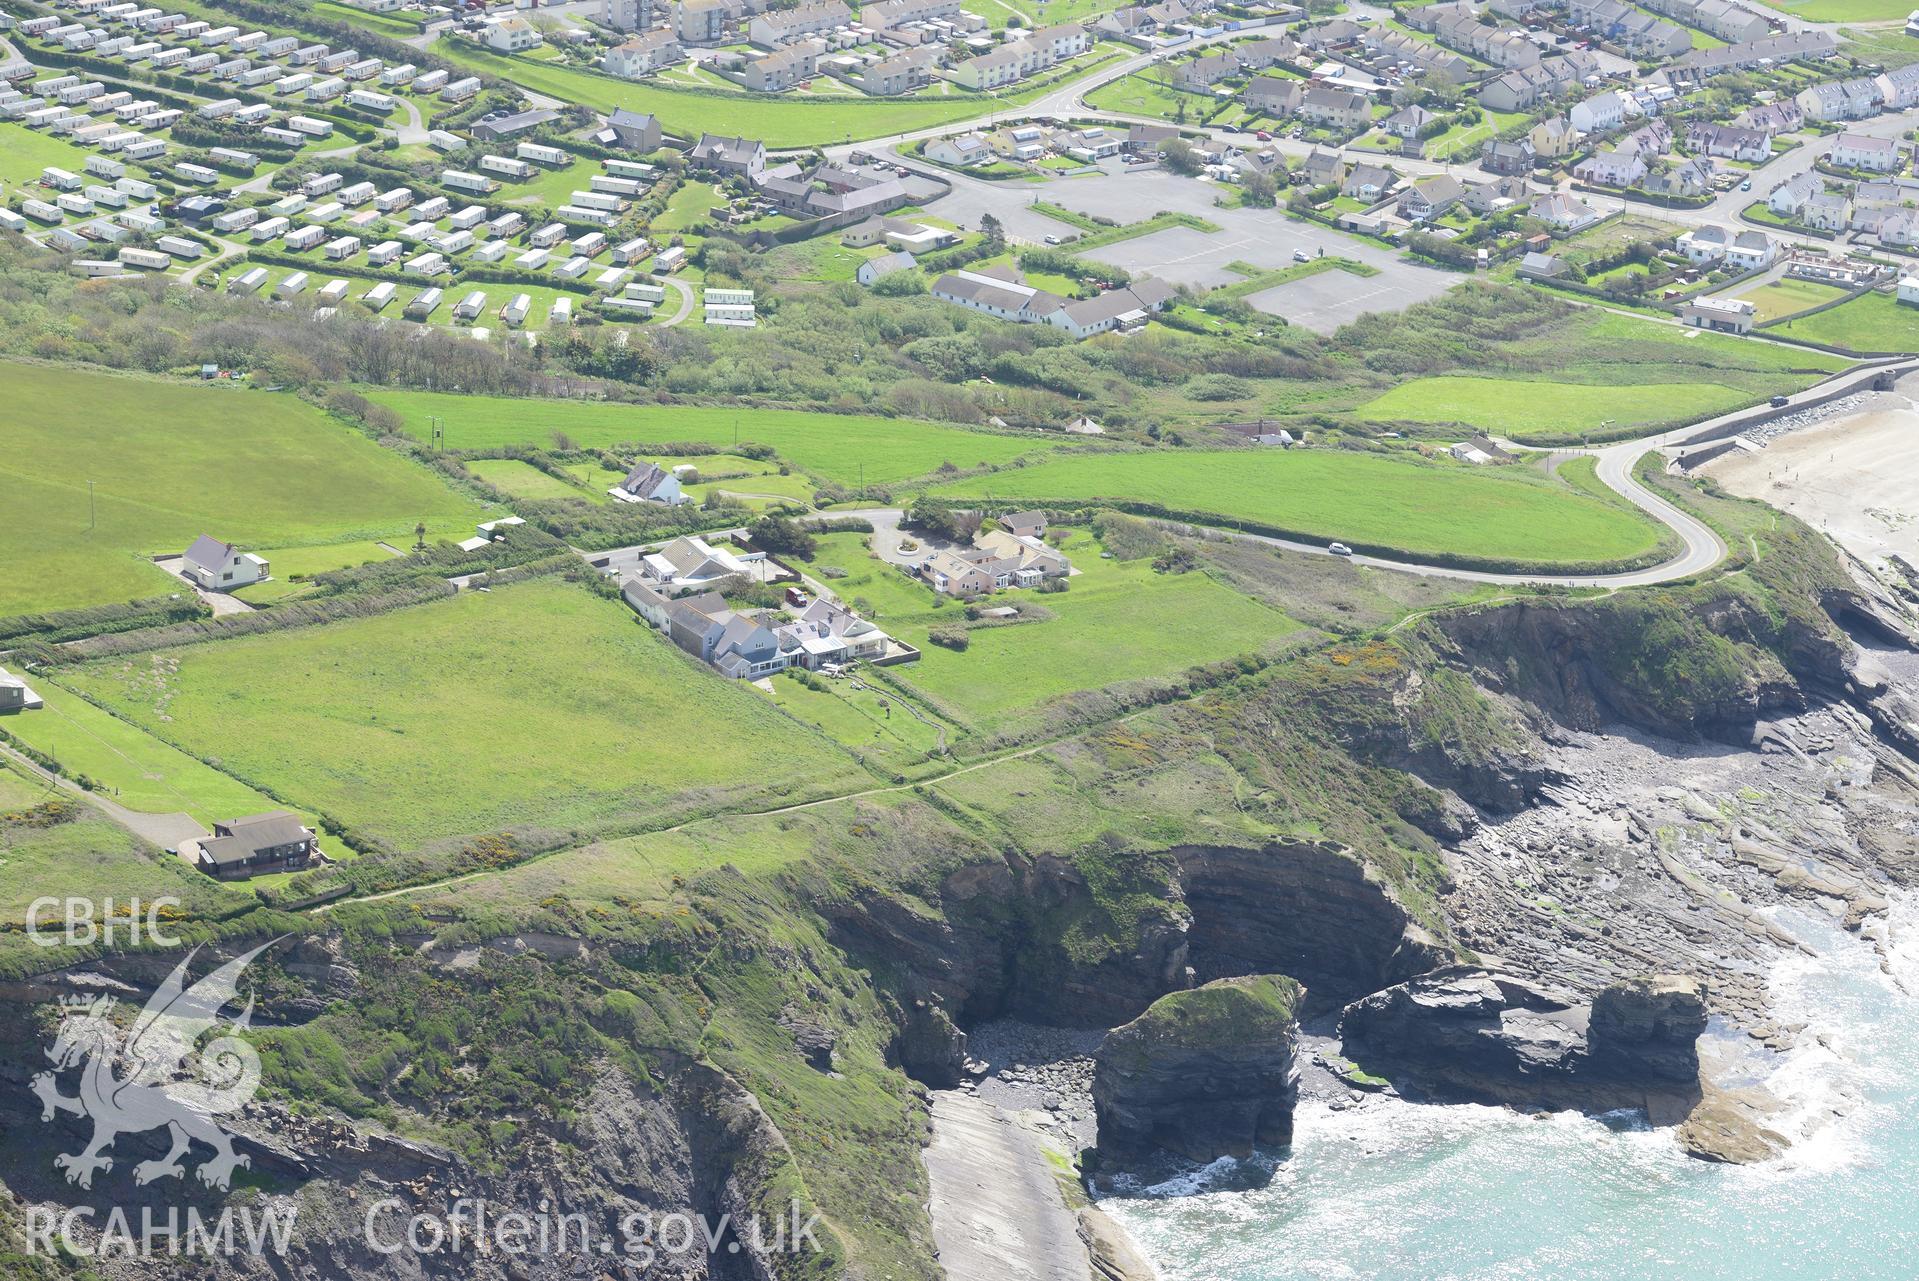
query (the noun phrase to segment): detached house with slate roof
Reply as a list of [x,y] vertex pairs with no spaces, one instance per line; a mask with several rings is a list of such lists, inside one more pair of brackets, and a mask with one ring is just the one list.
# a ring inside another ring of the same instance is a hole
[[680,505],[690,500],[682,493],[677,476],[651,463],[642,461],[635,465],[625,478],[606,492],[617,500],[625,502],[652,502],[667,505]]
[[267,560],[254,554],[241,552],[235,547],[203,534],[185,552],[181,569],[182,576],[204,590],[225,592],[263,580],[269,576],[270,566]]

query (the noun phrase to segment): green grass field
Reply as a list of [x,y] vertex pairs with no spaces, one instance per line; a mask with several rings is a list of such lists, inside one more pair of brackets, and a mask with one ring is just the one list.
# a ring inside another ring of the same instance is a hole
[[1259,521],[1315,539],[1335,539],[1424,556],[1454,554],[1482,561],[1546,566],[1613,563],[1650,553],[1661,540],[1658,526],[1568,491],[1528,469],[1471,469],[1340,450],[1240,450],[1063,457],[935,488],[935,492],[1015,502],[1123,498],[1157,503],[1168,509]]
[[1757,321],[1763,323],[1800,312],[1837,299],[1846,292],[1840,287],[1819,282],[1791,279],[1783,279],[1740,293],[1738,297],[1757,306]]
[[[497,54],[465,42],[439,41],[432,51],[456,64],[501,77],[535,91],[605,112],[620,107],[656,115],[669,133],[694,137],[708,129],[756,137],[775,149],[847,142],[945,125],[1024,105],[1057,87],[1051,78],[998,96],[956,92],[897,98],[878,98],[837,94],[775,95],[684,90],[642,81],[634,82]],[[1073,74],[1082,75],[1120,55],[1082,61]]]
[[1220,103],[1207,95],[1178,89],[1166,82],[1172,75],[1171,69],[1161,68],[1149,72],[1134,72],[1098,89],[1088,96],[1088,104],[1101,110],[1196,124],[1206,118]]
[[1908,0],[1760,0],[1767,6],[1810,22],[1826,23],[1849,22],[1902,22],[1913,9]]
[[[886,629],[922,649],[921,661],[888,672],[911,689],[925,692],[936,708],[956,712],[976,731],[991,732],[1061,696],[1138,679],[1169,676],[1196,665],[1265,649],[1299,628],[1295,621],[1200,573],[1158,574],[1144,561],[1123,563],[1099,558],[1099,544],[1089,532],[1073,530],[1062,545],[1077,570],[1066,593],[1005,592],[990,598],[990,603],[1032,602],[1057,616],[1046,620],[972,629],[968,649],[958,653],[929,643],[925,634],[934,626],[958,622],[960,609],[923,610],[914,620],[888,619]],[[925,601],[931,595],[884,567],[907,592]]]
[[1058,440],[983,433],[929,422],[785,410],[721,407],[638,405],[407,392],[362,387],[364,395],[401,413],[408,431],[425,439],[429,414],[444,417],[449,448],[492,449],[511,444],[551,445],[554,431],[563,432],[584,448],[600,448],[622,443],[693,441],[722,445],[751,441],[770,445],[798,467],[853,486],[860,482],[862,464],[867,484],[887,484],[927,474],[948,460],[960,467],[1004,463],[1026,454],[1059,448]]
[[774,679],[774,702],[788,714],[812,726],[875,765],[891,770],[905,770],[925,763],[925,758],[939,746],[938,718],[921,708],[922,714],[936,723],[931,725],[909,713],[896,695],[872,688],[856,688],[848,681],[826,680],[822,689],[810,689],[792,677]]
[[466,462],[468,471],[516,498],[535,500],[563,498],[578,498],[604,502],[608,500],[603,487],[590,491],[575,487],[525,462],[515,459],[476,459]]
[[[252,604],[282,600],[305,593],[310,585],[305,581],[313,575],[393,559],[395,554],[374,539],[342,543],[273,549],[270,558],[271,576],[268,580],[239,590],[235,595]],[[390,545],[403,550],[412,543],[397,536]]]
[[1813,316],[1785,322],[1769,332],[1841,346],[1859,352],[1919,352],[1919,308],[1899,303],[1892,294],[1873,292]]
[[1628,427],[1649,432],[1731,410],[1758,399],[1737,389],[1713,383],[1672,383],[1623,386],[1465,376],[1438,376],[1410,380],[1358,408],[1358,414],[1375,421],[1432,424],[1461,424],[1522,440],[1543,435],[1601,431],[1612,433]]
[[54,193],[38,186],[43,169],[51,165],[84,176],[84,165],[91,152],[60,139],[38,132],[12,121],[0,121],[0,181],[10,196],[16,188],[28,188],[25,194],[51,202]]
[[186,813],[203,823],[280,807],[271,798],[150,735],[146,731],[91,704],[69,690],[43,679],[35,687],[47,704],[43,709],[7,720],[4,727],[13,737],[59,761],[65,772],[89,777],[102,787],[103,793],[126,808],[146,813]]
[[651,229],[661,232],[684,231],[707,218],[713,210],[724,204],[724,198],[710,182],[688,181],[674,191],[662,213],[651,221]]
[[662,821],[728,806],[751,808],[843,790],[869,778],[840,749],[779,713],[762,695],[695,665],[618,604],[549,578],[357,620],[94,664],[70,671],[68,678],[122,714],[190,752],[216,757],[235,774],[404,847],[447,836],[521,828],[586,832]]
[[[0,762],[0,970],[16,973],[21,964],[44,968],[51,952],[25,935],[24,927],[33,902],[50,894],[89,899],[97,903],[109,897],[120,910],[136,897],[145,906],[161,898],[177,899],[182,917],[243,907],[254,898],[246,889],[226,887],[185,867],[176,860],[148,846],[69,792],[48,792],[43,784]],[[13,817],[54,798],[76,808],[67,820],[47,827]],[[40,929],[60,929],[59,917],[48,918],[44,906],[35,921]]]
[[465,533],[485,510],[431,472],[378,445],[292,396],[24,364],[1,365],[0,469],[0,562],[31,571],[0,574],[0,614],[28,613],[164,593],[179,586],[142,558],[180,551],[203,532],[259,550],[406,535],[422,520],[432,536]]

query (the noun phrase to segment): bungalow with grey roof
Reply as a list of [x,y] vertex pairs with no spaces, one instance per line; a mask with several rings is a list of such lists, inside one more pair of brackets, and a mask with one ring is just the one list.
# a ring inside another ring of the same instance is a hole
[[201,872],[220,880],[244,879],[263,874],[305,870],[322,861],[315,832],[302,824],[292,813],[282,810],[215,822],[213,835],[183,842],[179,848],[180,857]]
[[21,678],[0,667],[0,715],[43,707],[43,701]]

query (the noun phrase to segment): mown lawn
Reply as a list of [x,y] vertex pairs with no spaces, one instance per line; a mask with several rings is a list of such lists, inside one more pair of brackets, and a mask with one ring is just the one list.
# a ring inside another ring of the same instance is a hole
[[674,191],[662,213],[651,221],[651,229],[658,232],[684,231],[706,220],[714,210],[725,203],[725,197],[709,182],[687,181]]
[[1469,376],[1438,376],[1410,380],[1359,407],[1358,414],[1377,421],[1434,424],[1456,423],[1520,440],[1547,434],[1562,436],[1591,430],[1615,434],[1628,427],[1649,431],[1723,413],[1758,399],[1737,389],[1713,383],[1657,383],[1623,386]]
[[[378,541],[368,540],[345,543],[272,549],[270,556],[271,576],[269,580],[239,590],[235,595],[252,604],[281,600],[303,593],[309,588],[306,580],[313,575],[393,559],[395,555]],[[411,538],[402,540],[397,537],[390,545],[404,550],[412,545]]]
[[367,439],[293,396],[65,368],[10,363],[0,367],[0,562],[0,615],[79,606],[163,593],[179,586],[143,558],[180,551],[202,532],[258,550],[410,535],[420,521],[433,538],[466,530],[486,509],[436,475]]
[[1919,352],[1919,308],[1898,302],[1892,294],[1873,292],[1813,316],[1784,322],[1771,332],[1841,346],[1860,352]]
[[[768,95],[690,91],[644,81],[627,81],[494,53],[463,41],[438,41],[431,50],[451,62],[506,79],[541,93],[606,112],[619,107],[656,115],[669,134],[697,137],[701,131],[716,130],[758,138],[774,149],[849,142],[953,123],[1023,105],[1055,89],[1058,81],[1051,78],[999,96],[958,92],[894,98],[841,95]],[[1083,75],[1119,55],[1083,59],[1072,74]]]
[[1757,320],[1761,323],[1797,313],[1841,297],[1845,291],[1839,287],[1814,281],[1783,279],[1739,294],[1740,299],[1753,303],[1757,310]]
[[401,413],[407,430],[425,439],[429,414],[443,416],[449,448],[490,449],[512,444],[551,445],[554,432],[561,432],[586,449],[625,443],[699,442],[725,446],[749,441],[769,445],[797,466],[851,486],[866,482],[885,485],[929,473],[949,461],[961,468],[1004,463],[1023,455],[1059,448],[1058,440],[984,433],[936,423],[788,410],[699,406],[621,405],[592,402],[408,392],[362,387],[362,394]]
[[475,459],[467,461],[466,466],[470,473],[516,498],[531,500],[563,498],[579,498],[597,501],[609,501],[603,487],[590,492],[573,486],[526,462],[516,459]]
[[544,579],[362,619],[92,664],[70,672],[70,681],[158,735],[194,753],[217,757],[233,773],[405,848],[446,836],[521,829],[583,833],[656,823],[728,807],[769,806],[848,789],[869,779],[840,748],[776,711],[758,692],[698,667],[619,605],[562,580]]
[[1452,554],[1480,561],[1545,566],[1607,564],[1652,552],[1660,540],[1660,527],[1564,489],[1527,468],[1477,469],[1340,450],[1272,449],[1067,456],[937,487],[933,492],[970,497],[989,493],[997,503],[1137,499],[1169,509],[1259,522],[1312,539],[1336,540],[1425,556]]

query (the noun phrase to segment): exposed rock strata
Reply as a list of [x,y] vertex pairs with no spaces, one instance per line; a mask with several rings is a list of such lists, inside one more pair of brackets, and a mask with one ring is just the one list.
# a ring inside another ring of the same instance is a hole
[[1369,1071],[1436,1095],[1520,1106],[1574,1107],[1595,1110],[1643,1106],[1657,1120],[1678,1120],[1699,1096],[1699,1063],[1696,1042],[1708,1023],[1704,990],[1697,981],[1676,976],[1609,984],[1589,1004],[1526,979],[1472,967],[1447,967],[1356,1001],[1343,1012],[1339,1026],[1347,1051]]
[[1161,1151],[1203,1164],[1223,1156],[1248,1157],[1256,1147],[1282,1147],[1291,1141],[1300,1070],[1295,1056],[1296,1012],[1302,993],[1298,984],[1285,976],[1266,975],[1218,980],[1199,988],[1162,997],[1137,1019],[1108,1033],[1097,1051],[1093,1090],[1101,1155],[1123,1162],[1136,1161]]

